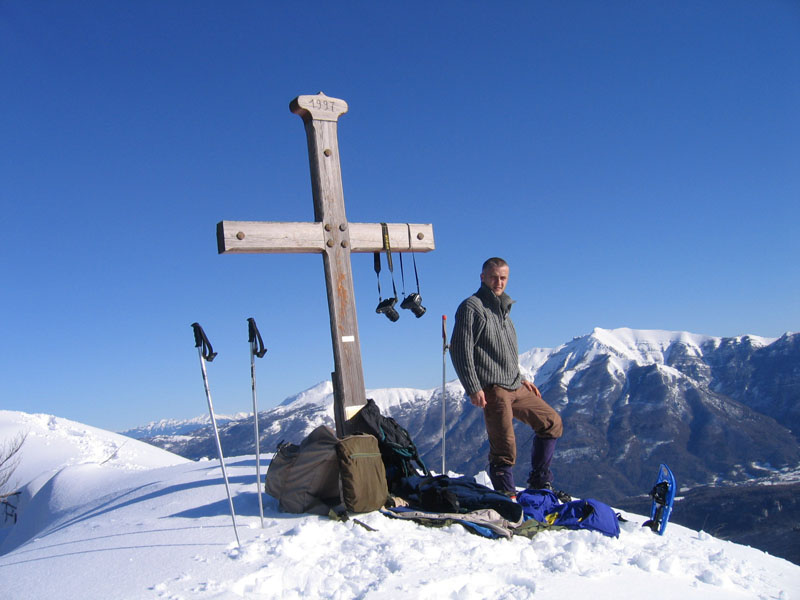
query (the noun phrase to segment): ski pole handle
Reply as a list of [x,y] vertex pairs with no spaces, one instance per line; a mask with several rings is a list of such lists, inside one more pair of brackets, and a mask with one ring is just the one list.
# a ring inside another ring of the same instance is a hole
[[447,318],[446,315],[442,315],[442,332],[443,348],[443,352],[446,352],[448,348],[447,339],[446,322]]
[[192,326],[194,332],[195,344],[195,348],[201,348],[201,354],[204,359],[209,362],[212,362],[217,355],[214,351],[205,333],[199,323],[195,322]]
[[261,358],[266,354],[267,350],[264,345],[262,337],[253,318],[247,318],[248,326],[248,340],[251,344],[253,354],[259,358]]

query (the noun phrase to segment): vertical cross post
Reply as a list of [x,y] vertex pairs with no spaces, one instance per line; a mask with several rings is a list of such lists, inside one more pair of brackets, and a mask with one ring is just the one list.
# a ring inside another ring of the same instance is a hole
[[349,110],[345,101],[327,97],[320,93],[316,96],[299,96],[290,103],[290,110],[302,118],[306,129],[315,218],[315,221],[322,223],[325,243],[323,255],[335,369],[332,374],[334,391],[334,412],[338,436],[345,435],[344,424],[349,416],[347,408],[352,406],[357,410],[366,403],[365,387],[361,357],[350,255],[350,235],[345,210],[337,132],[338,118]]

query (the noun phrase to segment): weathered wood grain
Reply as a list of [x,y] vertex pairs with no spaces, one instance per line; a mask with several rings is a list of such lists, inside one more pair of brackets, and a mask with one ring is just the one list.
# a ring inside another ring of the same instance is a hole
[[[289,222],[221,221],[217,226],[219,253],[322,253],[325,249],[326,241],[323,222]],[[432,224],[412,224],[388,223],[391,250],[399,252],[428,252],[435,249]],[[346,223],[350,233],[350,252],[362,253],[379,251],[383,249],[382,227],[377,223]],[[411,239],[409,244],[409,227],[411,231]]]

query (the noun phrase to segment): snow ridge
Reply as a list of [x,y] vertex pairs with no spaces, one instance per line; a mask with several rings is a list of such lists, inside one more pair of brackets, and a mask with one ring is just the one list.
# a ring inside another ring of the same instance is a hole
[[83,451],[75,445],[68,456],[58,442],[70,436],[82,437],[87,446],[102,448],[115,434],[53,417],[0,411],[0,431],[17,431],[35,422],[44,442],[26,448],[25,460],[42,464],[67,463],[18,508],[17,523],[0,527],[0,570],[5,598],[24,600],[56,597],[66,600],[97,600],[109,598],[346,598],[385,599],[401,597],[430,598],[533,598],[539,595],[573,597],[591,592],[593,600],[618,600],[621,591],[634,598],[704,600],[726,600],[732,597],[794,599],[800,587],[800,567],[753,549],[672,524],[663,538],[640,526],[645,517],[626,512],[620,538],[609,538],[590,531],[548,531],[529,539],[491,540],[474,535],[457,525],[434,529],[386,517],[375,511],[359,517],[343,523],[319,516],[280,514],[275,500],[265,496],[263,530],[259,520],[253,456],[226,458],[242,545],[236,546],[218,462],[174,460],[174,465],[157,467],[151,457],[123,454],[117,464],[77,463]]

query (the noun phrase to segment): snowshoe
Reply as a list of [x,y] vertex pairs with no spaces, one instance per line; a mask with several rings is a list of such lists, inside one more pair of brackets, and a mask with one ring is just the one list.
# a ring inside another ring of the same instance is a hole
[[654,486],[649,494],[652,499],[650,515],[650,519],[643,524],[659,535],[663,535],[672,511],[676,489],[676,484],[674,476],[667,465],[661,464],[659,468],[658,475]]

